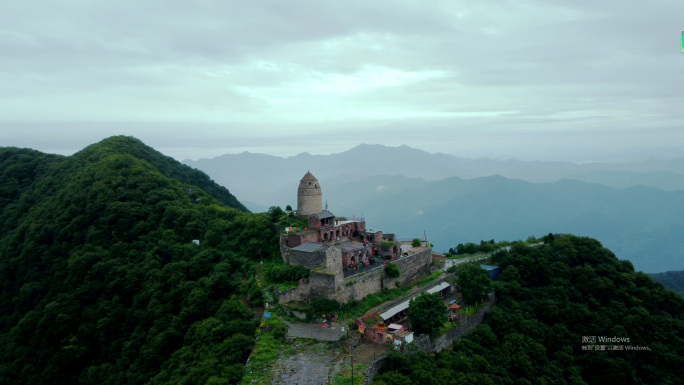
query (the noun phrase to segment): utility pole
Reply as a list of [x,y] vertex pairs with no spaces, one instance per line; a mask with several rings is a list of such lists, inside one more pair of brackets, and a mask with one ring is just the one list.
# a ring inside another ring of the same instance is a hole
[[353,364],[352,345],[353,345],[352,341],[353,337],[350,340],[351,332],[350,334],[351,328],[348,328],[347,333],[347,338],[349,345],[349,354],[351,366],[351,384],[354,385],[353,368]]
[[353,373],[354,375],[353,364],[353,355],[350,355],[351,369],[351,383],[352,385],[354,384],[354,380]]

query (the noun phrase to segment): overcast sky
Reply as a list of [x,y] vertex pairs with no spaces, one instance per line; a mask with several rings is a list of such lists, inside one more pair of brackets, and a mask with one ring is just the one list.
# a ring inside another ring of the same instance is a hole
[[577,0],[555,1],[267,1],[21,1],[5,2],[0,17],[0,146],[28,147],[67,155],[105,137],[118,134],[132,135],[176,159],[206,157],[246,151],[288,156],[305,151],[316,154],[339,152],[361,143],[404,144],[429,151],[466,155],[523,155],[571,151],[617,151],[635,147],[684,147],[684,53],[680,52],[681,33],[684,28],[684,1],[587,1]]

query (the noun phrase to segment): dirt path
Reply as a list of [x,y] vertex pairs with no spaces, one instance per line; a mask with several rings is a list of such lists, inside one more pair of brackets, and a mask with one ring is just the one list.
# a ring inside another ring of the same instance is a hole
[[335,354],[331,354],[326,348],[316,348],[325,344],[320,344],[310,348],[306,348],[299,352],[295,355],[286,357],[281,357],[274,366],[274,375],[272,384],[277,385],[324,385],[329,383],[331,379],[330,374],[336,358]]
[[333,326],[325,327],[319,324],[298,322],[293,323],[283,320],[283,321],[287,323],[289,327],[288,332],[288,336],[299,338],[304,338],[315,339],[321,341],[338,341],[343,336],[347,334],[347,330],[342,330],[343,326],[339,324],[334,324]]

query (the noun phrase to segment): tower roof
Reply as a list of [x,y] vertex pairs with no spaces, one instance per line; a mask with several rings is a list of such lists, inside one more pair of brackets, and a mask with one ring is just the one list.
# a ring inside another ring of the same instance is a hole
[[317,179],[309,172],[307,172],[302,179],[302,181],[317,181]]

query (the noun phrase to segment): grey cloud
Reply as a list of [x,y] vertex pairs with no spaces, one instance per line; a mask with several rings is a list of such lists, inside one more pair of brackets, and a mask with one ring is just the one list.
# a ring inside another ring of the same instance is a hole
[[[578,137],[601,137],[606,144],[619,128],[636,131],[617,140],[627,146],[652,138],[670,139],[683,120],[681,87],[684,77],[678,45],[684,3],[663,1],[565,1],[557,2],[527,1],[456,2],[362,1],[137,2],[33,1],[7,3],[0,16],[0,119],[23,122],[23,132],[41,132],[62,148],[77,148],[74,137],[100,138],[101,134],[129,133],[173,149],[173,139],[160,139],[163,124],[178,142],[193,148],[225,149],[260,148],[296,152],[321,143],[307,138],[314,132],[326,132],[330,149],[372,140],[394,145],[420,143],[425,148],[439,150],[466,137],[473,146],[485,146],[488,138],[536,137],[536,143],[560,143]],[[344,92],[325,90],[330,80],[339,75],[361,83],[368,80],[359,75],[369,68],[412,74],[440,73],[417,80]],[[17,134],[0,136],[3,143],[29,143],[37,136]],[[487,113],[508,112],[500,116],[476,116]],[[424,126],[422,135],[409,127]],[[235,138],[229,146],[217,144]],[[45,129],[35,118],[45,119]],[[653,126],[663,132],[653,136]]]

